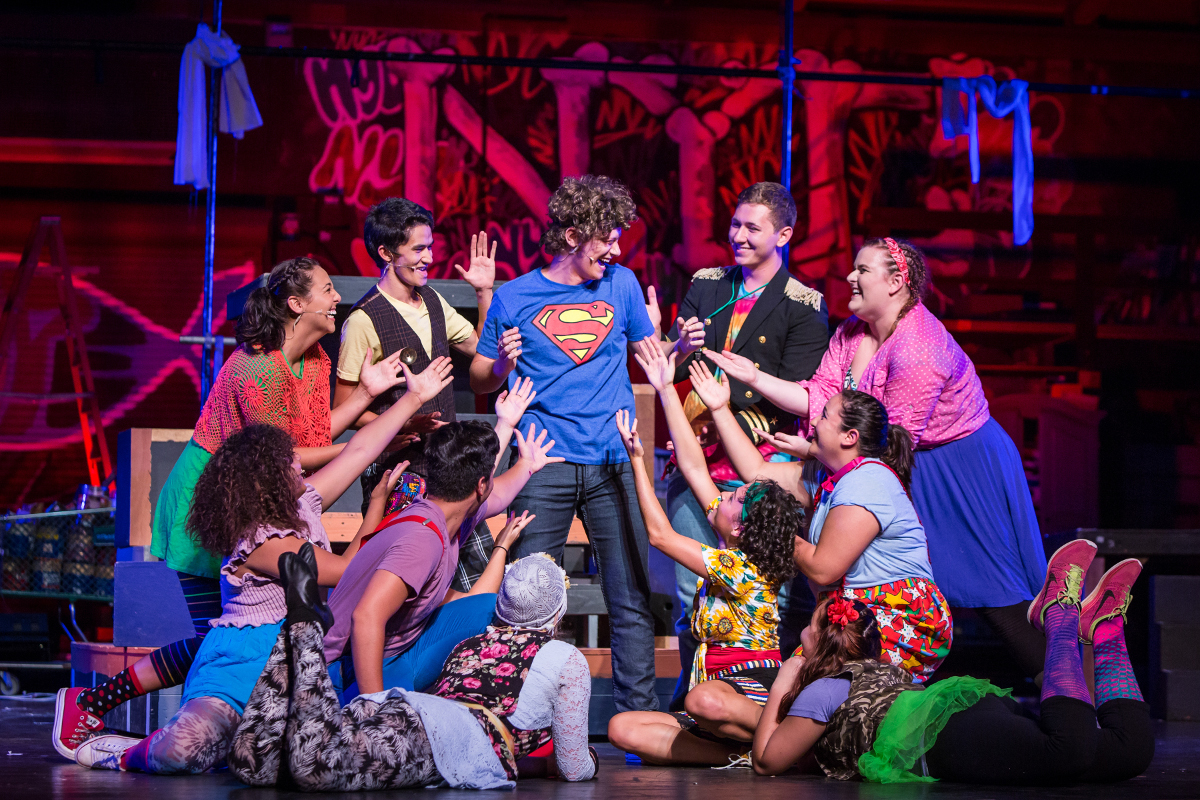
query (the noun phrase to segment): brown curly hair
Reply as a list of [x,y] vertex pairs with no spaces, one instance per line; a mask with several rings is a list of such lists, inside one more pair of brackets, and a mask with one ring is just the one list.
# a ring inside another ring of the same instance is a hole
[[743,508],[743,517],[739,548],[765,581],[776,588],[791,580],[797,571],[793,556],[795,536],[800,536],[803,514],[799,501],[779,484],[770,480],[753,481],[747,488],[747,503]]
[[542,247],[551,257],[569,253],[574,248],[567,242],[566,233],[569,228],[574,228],[580,241],[585,242],[601,237],[607,237],[615,228],[626,229],[637,219],[636,206],[628,189],[622,184],[606,176],[586,175],[576,178],[565,178],[548,203],[548,222],[540,241]]
[[209,460],[196,483],[187,522],[187,529],[205,549],[222,556],[229,556],[241,541],[252,536],[260,525],[306,532],[308,526],[299,516],[296,499],[297,476],[293,468],[294,439],[285,431],[271,425],[253,424],[227,438]]
[[863,660],[879,660],[882,654],[881,633],[875,616],[868,606],[858,599],[849,599],[859,617],[843,626],[831,623],[828,616],[828,605],[836,598],[832,595],[819,601],[813,613],[813,624],[816,630],[816,640],[812,653],[804,652],[805,662],[794,683],[780,703],[777,722],[782,722],[801,691],[810,684],[821,678],[839,674],[847,662]]
[[[896,320],[896,324],[925,297],[931,286],[931,278],[924,255],[916,246],[906,240],[893,239],[905,257],[909,275],[909,295]],[[889,274],[896,273],[899,268],[889,252],[884,238],[872,238],[863,242],[863,248],[874,247],[882,249],[889,267]],[[894,325],[888,336],[896,329]]]

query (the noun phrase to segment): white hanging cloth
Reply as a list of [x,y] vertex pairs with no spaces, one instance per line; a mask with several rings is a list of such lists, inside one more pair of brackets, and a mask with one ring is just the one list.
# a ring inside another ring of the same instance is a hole
[[250,88],[244,64],[240,59],[239,48],[228,36],[216,34],[204,24],[199,24],[195,38],[185,47],[181,62],[178,101],[178,123],[174,181],[176,185],[191,184],[197,189],[208,188],[207,109],[205,65],[214,68],[223,68],[219,106],[219,129],[241,140],[245,131],[262,126],[263,122]]

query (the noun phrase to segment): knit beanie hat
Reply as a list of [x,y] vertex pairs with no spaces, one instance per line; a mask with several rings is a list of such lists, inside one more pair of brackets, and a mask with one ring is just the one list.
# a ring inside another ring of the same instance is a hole
[[495,615],[501,622],[514,627],[537,629],[549,629],[554,627],[566,612],[568,582],[566,574],[548,554],[538,553],[520,559],[508,565],[497,597]]

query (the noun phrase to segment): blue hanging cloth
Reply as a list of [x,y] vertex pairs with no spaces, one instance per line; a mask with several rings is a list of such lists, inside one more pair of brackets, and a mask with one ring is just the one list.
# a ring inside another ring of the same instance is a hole
[[178,101],[178,123],[174,183],[178,185],[191,184],[198,190],[208,188],[207,108],[205,66],[223,69],[220,88],[218,127],[221,132],[232,133],[235,138],[242,139],[245,131],[262,126],[263,121],[250,88],[244,64],[240,57],[239,48],[227,35],[215,33],[202,23],[197,26],[197,36],[185,47],[181,61]]
[[[948,140],[961,135],[969,136],[969,151],[972,183],[979,183],[980,175],[976,93],[992,117],[1001,118],[1013,114],[1013,179],[1012,183],[1013,231],[1015,245],[1025,245],[1033,233],[1033,166],[1031,126],[1028,96],[1028,82],[1020,80],[1008,81],[998,86],[991,76],[984,75],[976,78],[943,78],[942,111],[943,133]],[[963,109],[959,97],[960,92],[968,95],[967,120],[963,120]]]

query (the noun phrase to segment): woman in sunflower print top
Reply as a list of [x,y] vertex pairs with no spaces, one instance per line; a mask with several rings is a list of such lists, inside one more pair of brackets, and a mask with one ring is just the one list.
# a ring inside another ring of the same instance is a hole
[[[732,491],[719,492],[708,473],[703,454],[670,381],[674,365],[649,376],[660,393],[680,469],[699,501],[708,508],[707,517],[723,546],[714,549],[674,531],[657,499],[642,459],[643,447],[627,412],[618,410],[616,422],[631,460],[640,504],[651,545],[700,576],[692,618],[692,630],[700,644],[693,662],[684,713],[624,712],[611,718],[608,733],[612,744],[653,763],[720,764],[747,750],[780,664],[777,591],[796,572],[791,553],[801,525],[801,506],[791,494],[773,481],[757,481]],[[645,369],[652,360],[649,347],[636,356]]]

